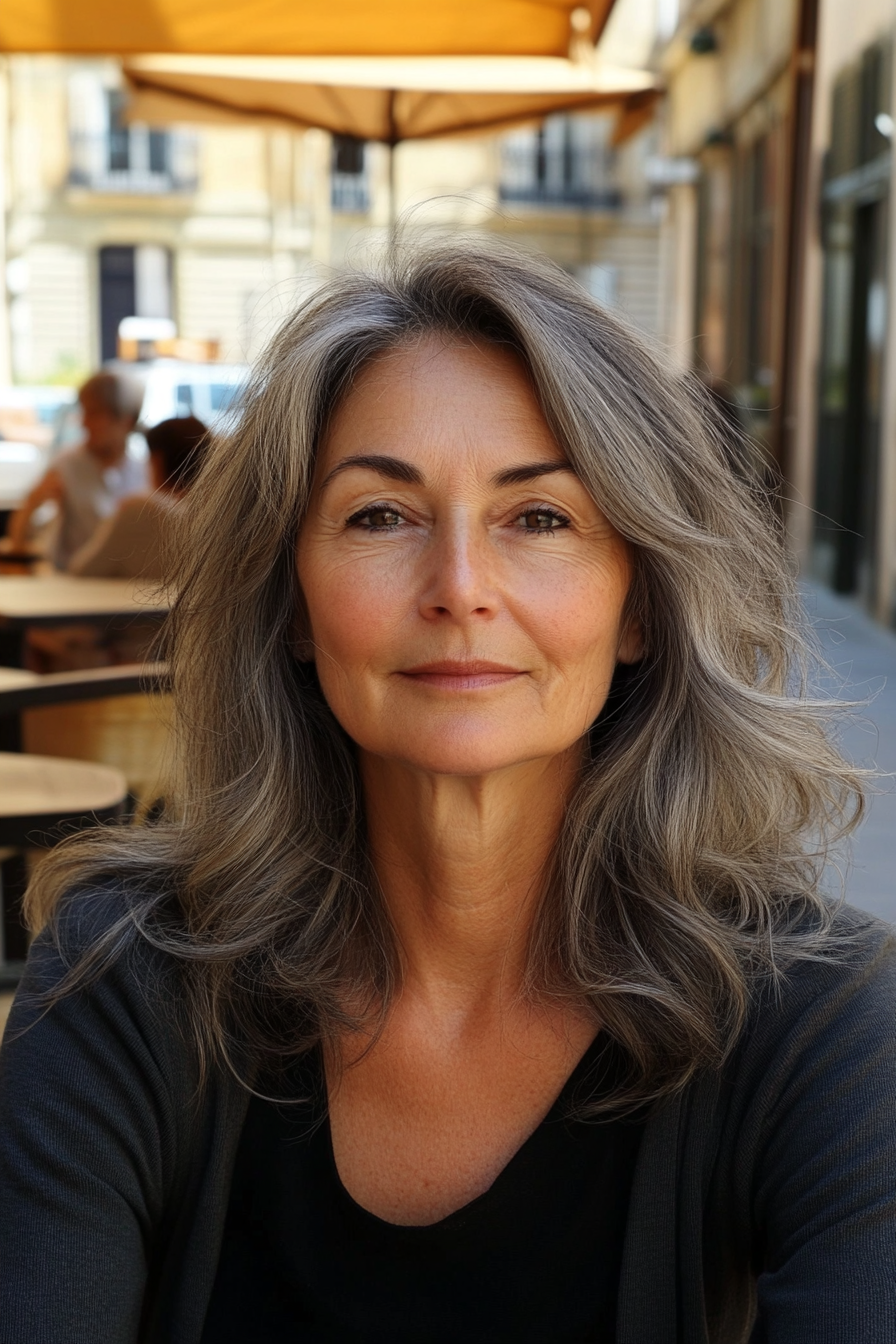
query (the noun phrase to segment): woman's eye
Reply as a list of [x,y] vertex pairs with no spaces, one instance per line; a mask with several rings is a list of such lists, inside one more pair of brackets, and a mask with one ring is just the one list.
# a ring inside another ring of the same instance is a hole
[[347,521],[348,526],[366,528],[372,531],[388,530],[397,527],[403,520],[402,516],[394,509],[383,506],[374,506],[359,511],[351,516]]
[[550,509],[529,509],[519,517],[518,522],[529,532],[545,533],[555,531],[569,526],[570,520],[565,516]]

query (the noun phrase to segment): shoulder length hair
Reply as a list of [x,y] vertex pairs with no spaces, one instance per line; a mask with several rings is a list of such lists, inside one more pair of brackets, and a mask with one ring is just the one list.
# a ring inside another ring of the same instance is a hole
[[630,1108],[678,1090],[700,1068],[720,1065],[739,1038],[754,984],[789,959],[819,956],[831,918],[818,886],[828,844],[853,825],[861,806],[858,779],[825,737],[823,703],[808,699],[796,596],[773,507],[731,462],[731,446],[705,395],[551,264],[483,244],[396,248],[378,273],[347,273],[331,280],[284,324],[259,365],[232,433],[214,441],[184,508],[172,576],[177,593],[168,632],[180,736],[181,776],[175,806],[157,825],[82,834],[58,847],[43,864],[26,900],[33,928],[51,919],[62,895],[114,874],[128,907],[73,969],[72,982],[83,982],[134,939],[146,939],[182,964],[191,1028],[205,1065],[222,1061],[246,1078],[249,1059],[274,1066],[383,1014],[401,976],[394,940],[366,851],[363,802],[352,744],[335,721],[302,654],[295,544],[309,497],[315,452],[329,417],[368,360],[425,336],[502,343],[523,360],[556,439],[601,508],[633,549],[634,575],[629,601],[646,634],[646,655],[634,669],[620,669],[607,706],[591,731],[584,767],[566,817],[530,948],[529,990],[589,1004],[626,1056],[630,1071],[603,1108]]

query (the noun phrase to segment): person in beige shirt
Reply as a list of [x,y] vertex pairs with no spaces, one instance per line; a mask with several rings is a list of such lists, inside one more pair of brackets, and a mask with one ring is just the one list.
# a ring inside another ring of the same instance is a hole
[[114,513],[99,526],[88,541],[78,549],[69,562],[68,572],[79,576],[162,579],[165,541],[172,508],[193,482],[201,463],[201,445],[207,433],[206,426],[194,416],[166,420],[145,431],[149,452],[150,493],[142,492],[122,499]]
[[58,569],[65,569],[74,553],[89,540],[98,526],[114,512],[118,500],[146,489],[146,464],[127,455],[128,436],[135,430],[144,395],[143,383],[129,374],[104,370],[89,378],[78,392],[85,438],[75,447],[62,451],[10,519],[8,534],[15,550],[28,544],[33,514],[43,505],[53,500],[58,509],[48,556]]

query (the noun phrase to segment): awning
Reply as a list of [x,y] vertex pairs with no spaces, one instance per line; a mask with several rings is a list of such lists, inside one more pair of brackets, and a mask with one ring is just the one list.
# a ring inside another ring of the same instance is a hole
[[156,125],[183,122],[272,121],[387,143],[497,129],[536,120],[552,113],[616,108],[621,113],[620,126],[643,125],[658,93],[649,72],[608,67],[593,60],[576,62],[554,58],[285,58],[180,57],[155,55],[126,61],[125,70],[131,94],[128,118]]
[[0,7],[0,51],[128,55],[143,52],[242,55],[540,55],[567,56],[575,33],[597,42],[614,0],[79,0],[2,0]]

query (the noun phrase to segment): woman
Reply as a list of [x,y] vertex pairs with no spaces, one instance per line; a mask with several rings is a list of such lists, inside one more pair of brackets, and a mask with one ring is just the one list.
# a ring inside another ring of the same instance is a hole
[[178,815],[143,831],[80,837],[50,856],[28,898],[37,939],[2,1056],[2,1340],[83,1341],[571,1341],[890,1341],[894,1336],[894,960],[890,930],[819,895],[824,850],[856,817],[857,778],[823,737],[820,705],[789,691],[802,647],[779,536],[762,504],[729,470],[706,407],[641,342],[552,268],[507,254],[445,246],[395,261],[386,276],[335,279],[281,330],[261,368],[232,440],[217,443],[185,507],[171,650],[185,756]]

